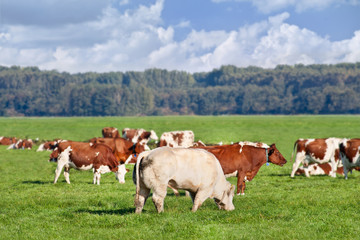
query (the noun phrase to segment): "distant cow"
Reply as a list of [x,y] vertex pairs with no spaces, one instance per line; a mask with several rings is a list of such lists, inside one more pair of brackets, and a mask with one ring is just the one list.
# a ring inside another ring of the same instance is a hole
[[120,137],[120,135],[118,129],[113,127],[106,127],[102,129],[102,134],[104,138],[115,138]]
[[[299,167],[295,173],[297,175],[304,175],[308,177],[312,175],[330,175],[331,171],[331,164],[329,163],[325,163],[321,164],[313,163],[314,164],[310,164],[306,167],[303,166]],[[344,175],[343,167],[341,166],[340,168],[338,165],[336,173],[340,175]]]
[[8,137],[0,136],[0,145],[8,145],[15,144],[17,141],[18,140],[14,137]]
[[168,184],[177,189],[184,189],[190,192],[193,203],[192,211],[195,212],[207,198],[213,198],[220,209],[229,210],[234,210],[235,208],[232,202],[234,193],[234,187],[226,180],[219,163],[213,154],[200,149],[172,148],[168,147],[161,147],[148,152],[143,153],[145,157],[141,154],[134,169],[133,180],[136,185],[136,192],[135,201],[136,213],[141,213],[144,205],[152,188],[153,192],[152,199],[158,212],[163,212],[164,199],[166,195]]
[[156,140],[158,140],[158,136],[156,135],[155,131],[151,130],[152,131],[147,131],[144,129],[136,129],[124,128],[122,131],[122,137],[134,143],[138,143],[143,144],[146,150],[150,150],[150,149],[147,145],[147,144],[151,139]]
[[320,163],[320,164],[329,162],[331,166],[331,170],[329,175],[332,177],[336,177],[336,170],[340,159],[339,154],[339,145],[342,139],[338,138],[324,138],[320,139],[299,139],[295,142],[294,147],[294,152],[296,150],[296,156],[295,161],[292,168],[291,177],[294,177],[295,173],[299,167],[302,162],[306,167],[310,163]]
[[37,152],[44,151],[53,151],[56,144],[62,141],[63,140],[55,140],[53,141],[47,141],[39,145],[38,149],[36,150]]
[[159,147],[165,146],[174,147],[183,147],[187,148],[193,146],[194,142],[194,135],[193,131],[189,130],[184,130],[186,131],[179,131],[165,132],[161,135],[159,145]]
[[90,140],[91,143],[104,144],[110,147],[112,150],[116,158],[119,162],[124,163],[128,160],[129,160],[132,155],[136,156],[138,154],[144,151],[145,147],[142,145],[138,143],[133,143],[130,141],[123,138],[94,138]]
[[266,144],[262,143],[241,142],[229,145],[216,146],[196,147],[199,148],[204,149],[215,155],[215,156],[219,161],[223,170],[224,174],[228,177],[229,176],[237,176],[237,195],[244,195],[245,187],[245,181],[251,181],[256,175],[262,165],[266,163],[270,162],[277,165],[283,166],[287,161],[283,156],[278,150],[273,143],[270,147]]
[[57,167],[55,171],[55,175],[54,184],[56,183],[61,172],[64,167],[64,174],[66,182],[70,185],[69,172],[70,168],[74,168],[78,170],[88,170],[93,169],[94,173],[93,184],[100,184],[100,180],[101,174],[109,172],[114,172],[119,183],[125,183],[125,176],[126,172],[125,165],[118,162],[112,152],[111,148],[103,144],[96,144],[80,142],[64,141],[65,142],[58,143],[54,151],[50,156],[50,161],[57,161]]
[[352,170],[353,168],[357,168],[357,170],[360,166],[360,139],[356,138],[352,139],[345,139],[341,142],[339,147],[340,149],[340,155],[342,163],[344,167],[344,171],[345,179],[348,179],[348,172]]
[[14,149],[32,149],[33,143],[32,139],[21,139],[19,140],[15,143],[10,145],[7,149],[7,150]]

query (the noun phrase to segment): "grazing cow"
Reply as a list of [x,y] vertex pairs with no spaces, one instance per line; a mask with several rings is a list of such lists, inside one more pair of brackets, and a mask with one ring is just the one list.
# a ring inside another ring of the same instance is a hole
[[[308,177],[311,175],[330,175],[331,171],[331,164],[329,163],[325,163],[321,164],[313,163],[314,164],[309,164],[308,167],[304,167],[304,166],[299,167],[295,173],[297,175],[304,175]],[[336,173],[340,175],[344,175],[343,167],[338,165]]]
[[124,128],[122,131],[122,137],[134,143],[138,143],[143,144],[146,150],[150,150],[150,149],[147,145],[147,144],[151,139],[156,140],[158,140],[158,136],[156,135],[155,131],[151,130],[152,131],[147,131],[143,129],[136,129]]
[[255,176],[263,164],[270,162],[277,165],[283,166],[287,161],[283,156],[278,150],[273,143],[270,147],[266,144],[262,143],[240,142],[235,144],[218,146],[196,147],[199,148],[204,149],[214,154],[220,163],[224,173],[227,177],[237,175],[237,195],[244,195],[245,187],[245,181],[251,181]]
[[340,155],[344,170],[345,179],[348,179],[348,172],[355,168],[359,169],[360,165],[360,140],[359,138],[355,138],[353,139],[345,139],[341,142],[339,147],[340,149]]
[[234,193],[234,187],[226,180],[219,163],[213,154],[203,150],[199,149],[161,147],[145,153],[141,154],[134,169],[133,180],[136,185],[136,192],[135,201],[136,213],[141,213],[144,205],[151,189],[153,190],[152,200],[158,212],[163,212],[164,199],[166,195],[168,184],[177,189],[184,189],[190,192],[193,203],[192,211],[195,212],[207,198],[213,198],[220,209],[229,210],[234,210],[235,208],[232,202]]
[[165,132],[161,135],[159,145],[159,147],[165,146],[174,147],[183,147],[187,148],[193,146],[194,142],[194,134],[191,130],[188,130],[184,131],[179,131]]
[[114,172],[119,183],[125,183],[125,176],[126,172],[125,165],[118,162],[112,152],[111,148],[103,144],[94,144],[81,142],[63,141],[65,142],[58,143],[54,151],[50,156],[50,161],[57,161],[57,167],[55,171],[54,185],[58,179],[63,167],[64,167],[64,174],[66,182],[70,185],[69,172],[70,168],[74,168],[78,170],[88,170],[93,169],[94,173],[93,184],[100,184],[100,180],[101,174],[106,173],[111,171]]
[[32,149],[33,143],[34,142],[30,139],[21,139],[19,140],[15,143],[10,145],[7,149],[7,150],[14,149]]
[[123,138],[94,138],[90,140],[91,143],[104,144],[110,147],[115,155],[116,159],[121,163],[127,163],[127,160],[130,160],[132,155],[136,156],[138,154],[144,151],[145,150],[144,146],[138,143],[133,143]]
[[102,129],[102,134],[104,138],[116,138],[120,137],[120,135],[118,129],[113,127],[106,127]]
[[321,139],[299,139],[295,142],[294,146],[294,150],[292,155],[292,159],[296,147],[296,156],[295,161],[292,168],[291,177],[294,177],[295,173],[299,167],[301,162],[306,167],[310,162],[315,163],[320,163],[320,164],[329,162],[331,166],[331,170],[329,175],[332,177],[336,177],[336,170],[338,165],[339,159],[339,144],[342,139],[338,138],[325,138]]
[[17,141],[18,140],[14,137],[8,137],[0,136],[0,145],[8,145],[15,144]]

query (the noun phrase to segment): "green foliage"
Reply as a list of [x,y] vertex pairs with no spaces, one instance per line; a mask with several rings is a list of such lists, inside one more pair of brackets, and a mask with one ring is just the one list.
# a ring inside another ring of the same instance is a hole
[[[360,194],[357,187],[360,180],[360,172],[353,172],[346,181],[340,175],[336,179],[326,176],[315,176],[308,178],[301,176],[290,178],[292,164],[291,157],[294,141],[298,138],[310,138],[335,136],[352,138],[360,136],[360,116],[179,116],[177,117],[129,117],[33,118],[0,118],[0,135],[46,139],[59,138],[84,141],[101,134],[101,129],[106,126],[154,129],[159,136],[163,131],[192,129],[195,133],[195,137],[207,143],[230,142],[245,140],[275,143],[288,161],[284,167],[272,165],[262,167],[257,175],[252,181],[247,183],[246,196],[234,196],[235,210],[231,212],[219,211],[212,200],[208,199],[195,214],[191,212],[192,201],[181,191],[182,196],[176,198],[170,189],[165,200],[165,213],[157,214],[150,198],[140,216],[133,213],[135,209],[133,204],[135,188],[131,178],[131,172],[126,175],[126,184],[117,183],[113,174],[103,174],[100,186],[92,185],[92,171],[70,171],[71,184],[67,185],[62,174],[57,185],[52,184],[56,164],[47,162],[51,152],[36,152],[36,146],[31,150],[6,150],[6,146],[0,146],[0,239],[245,239],[357,239],[360,233],[360,229],[356,223],[360,216],[358,208]],[[232,184],[236,184],[236,178],[227,178]],[[127,166],[132,170],[133,166]]]
[[307,65],[298,64],[294,66],[280,65],[273,69],[264,69],[252,66],[245,68],[240,68],[233,66],[225,66],[207,73],[199,73],[191,74],[179,71],[170,71],[158,69],[150,69],[143,72],[122,72],[70,74],[53,71],[41,71],[35,67],[22,68],[14,66],[9,68],[0,66],[0,116],[132,116],[155,115],[188,115],[193,114],[202,115],[237,114],[331,114],[360,113],[360,98],[357,94],[360,90],[360,63],[343,63],[334,65]]

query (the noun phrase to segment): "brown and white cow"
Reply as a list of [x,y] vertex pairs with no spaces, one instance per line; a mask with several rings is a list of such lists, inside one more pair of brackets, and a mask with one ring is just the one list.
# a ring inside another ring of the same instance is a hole
[[33,143],[32,139],[21,139],[19,140],[15,143],[10,145],[7,149],[7,150],[14,149],[32,149]]
[[189,130],[184,130],[186,131],[179,131],[165,132],[161,135],[159,145],[159,147],[165,146],[174,147],[183,147],[187,148],[193,146],[194,142],[194,135],[193,131]]
[[18,140],[14,137],[10,137],[0,136],[0,145],[8,145],[15,144],[17,141]]
[[118,129],[113,127],[106,127],[102,129],[102,134],[104,138],[115,138],[120,137],[120,135]]
[[53,151],[55,146],[56,146],[56,144],[64,140],[54,140],[52,141],[47,141],[39,145],[38,150],[37,148],[36,152],[45,151]]
[[94,138],[90,140],[91,143],[104,144],[110,147],[115,155],[116,159],[120,162],[123,163],[127,163],[127,160],[130,160],[132,156],[136,157],[141,152],[145,151],[145,147],[142,145],[138,143],[133,143],[130,141],[123,138]]
[[340,144],[339,149],[340,147],[340,155],[344,170],[345,179],[348,179],[348,172],[355,168],[359,169],[360,165],[360,140],[359,138],[355,138],[353,139],[343,139]]
[[140,155],[134,169],[133,180],[136,185],[136,192],[135,201],[136,213],[141,213],[145,203],[149,195],[151,190],[153,190],[152,199],[158,212],[163,212],[164,206],[164,199],[167,193],[167,188],[168,184],[177,189],[184,189],[190,192],[193,203],[192,211],[195,212],[207,198],[213,198],[219,209],[229,210],[234,210],[235,208],[232,202],[234,194],[234,187],[226,180],[220,165],[214,155],[201,149],[175,148],[165,147],[162,147],[146,152]]
[[204,149],[215,155],[215,156],[219,161],[224,173],[228,177],[233,176],[237,176],[237,195],[244,195],[245,187],[245,181],[251,181],[256,175],[262,165],[266,163],[270,162],[277,165],[283,166],[287,162],[286,160],[276,147],[275,143],[270,146],[263,143],[241,142],[235,144],[218,146],[197,147],[203,149]]
[[295,161],[292,168],[291,177],[295,177],[294,176],[301,163],[306,166],[310,163],[320,163],[320,164],[329,162],[331,166],[331,170],[329,175],[332,177],[336,177],[336,170],[340,159],[339,154],[339,145],[342,139],[338,138],[323,138],[319,139],[298,139],[295,143],[292,158],[296,147],[296,156]]
[[64,174],[66,182],[70,185],[69,172],[70,168],[74,168],[78,170],[88,170],[93,169],[94,175],[93,184],[100,184],[100,180],[101,174],[109,172],[114,172],[117,180],[121,183],[125,183],[125,175],[126,173],[125,164],[120,164],[116,159],[112,152],[111,148],[103,144],[96,144],[80,142],[64,141],[57,144],[56,148],[50,156],[50,161],[57,161],[57,166],[55,173],[54,184],[56,183],[63,168],[64,168]]
[[[312,175],[330,175],[331,171],[331,164],[329,163],[325,163],[321,164],[313,163],[314,164],[310,164],[306,167],[302,166],[299,167],[295,173],[297,175],[304,175],[308,177]],[[340,175],[344,175],[343,167],[342,166],[338,166],[336,172],[336,173]]]
[[148,142],[152,139],[156,141],[157,139],[158,141],[158,137],[155,132],[156,131],[150,130],[152,131],[147,131],[144,129],[136,129],[124,128],[122,131],[122,137],[134,143],[138,143],[143,144],[146,150],[150,150],[150,149],[147,145]]

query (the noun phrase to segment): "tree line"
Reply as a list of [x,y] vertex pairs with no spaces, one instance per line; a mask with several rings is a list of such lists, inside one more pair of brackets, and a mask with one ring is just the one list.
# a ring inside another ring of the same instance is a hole
[[241,68],[229,65],[207,72],[193,74],[182,71],[171,71],[159,69],[150,69],[140,72],[136,71],[99,73],[92,72],[73,74],[55,71],[43,71],[36,67],[22,67],[16,66],[8,67],[0,66],[0,116],[123,116],[146,115],[185,115],[254,114],[360,114],[360,63],[342,63],[331,65],[322,64],[306,65],[301,64],[293,65],[279,65],[271,70],[252,66]]

